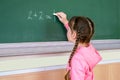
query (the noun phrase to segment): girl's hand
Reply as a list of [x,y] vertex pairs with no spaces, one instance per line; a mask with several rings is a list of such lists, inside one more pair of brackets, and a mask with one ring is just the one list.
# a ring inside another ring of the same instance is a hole
[[55,13],[59,20],[65,25],[68,23],[67,16],[64,12],[58,12],[56,13]]

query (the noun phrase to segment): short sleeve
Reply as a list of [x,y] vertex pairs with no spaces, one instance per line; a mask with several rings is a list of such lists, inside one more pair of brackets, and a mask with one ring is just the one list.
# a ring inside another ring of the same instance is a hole
[[71,64],[71,73],[70,71],[71,80],[85,80],[85,72],[86,72],[85,68],[86,64],[83,58],[78,56],[74,56],[72,59]]

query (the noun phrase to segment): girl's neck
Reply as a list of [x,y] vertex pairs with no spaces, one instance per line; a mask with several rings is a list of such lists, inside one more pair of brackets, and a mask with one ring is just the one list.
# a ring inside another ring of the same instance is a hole
[[89,43],[80,43],[79,42],[78,47],[88,47],[89,45]]

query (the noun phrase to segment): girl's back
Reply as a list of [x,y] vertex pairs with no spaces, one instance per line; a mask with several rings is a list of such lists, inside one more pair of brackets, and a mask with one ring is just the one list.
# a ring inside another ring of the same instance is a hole
[[93,80],[94,76],[93,78],[93,69],[98,62],[102,59],[101,57],[96,50],[92,45],[91,43],[88,47],[78,47],[76,51],[76,52],[72,58],[71,63],[71,67],[69,67],[68,65],[67,70],[70,70],[71,80]]

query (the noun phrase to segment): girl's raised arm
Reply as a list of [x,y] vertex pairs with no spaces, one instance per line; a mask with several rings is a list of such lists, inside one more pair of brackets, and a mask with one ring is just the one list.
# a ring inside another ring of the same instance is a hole
[[61,21],[64,25],[67,30],[69,26],[68,25],[67,15],[63,12],[58,12],[53,14],[56,15],[60,21]]

